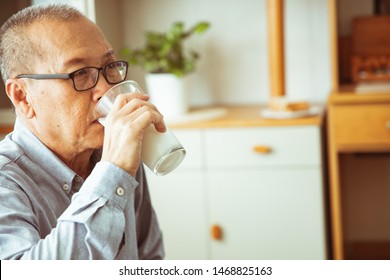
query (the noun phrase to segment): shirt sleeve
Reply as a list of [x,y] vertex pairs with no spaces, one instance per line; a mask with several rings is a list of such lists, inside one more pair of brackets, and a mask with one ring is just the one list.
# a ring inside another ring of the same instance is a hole
[[[32,226],[28,227],[20,217],[12,222],[12,226],[2,230],[0,241],[1,247],[0,258],[31,259],[115,259],[123,243],[125,228],[128,219],[136,219],[135,215],[125,217],[124,208],[129,207],[134,208],[134,197],[138,182],[122,169],[108,162],[99,162],[86,180],[78,193],[74,195],[70,205],[59,218],[56,225],[44,239],[36,240],[39,233]],[[6,219],[11,220],[16,208],[18,213],[29,213],[27,198],[17,193],[13,188],[3,188],[1,198],[10,200],[0,212],[1,225],[6,224]],[[13,255],[6,254],[12,251]],[[35,238],[36,243],[32,242]]]

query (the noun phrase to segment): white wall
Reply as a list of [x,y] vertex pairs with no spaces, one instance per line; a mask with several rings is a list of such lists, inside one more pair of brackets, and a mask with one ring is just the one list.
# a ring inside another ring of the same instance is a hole
[[[201,54],[201,60],[198,65],[198,71],[193,75],[192,80],[193,85],[190,94],[191,105],[224,104],[249,104],[267,102],[269,94],[267,44],[266,7],[266,0],[165,0],[161,1],[151,0],[121,0],[123,18],[124,44],[139,48],[143,42],[143,30],[164,31],[173,21],[183,20],[187,26],[201,20],[208,20],[211,24],[211,29],[205,34],[191,41]],[[326,101],[330,88],[330,65],[327,0],[285,0],[286,26],[286,86],[287,96],[292,99],[307,99],[311,101]],[[136,79],[144,86],[143,72],[138,69],[130,71],[130,78]]]
[[[117,50],[126,45],[139,48],[143,43],[143,31],[148,30],[165,31],[172,22],[180,20],[185,22],[187,27],[201,20],[205,20],[211,22],[211,29],[204,35],[192,39],[188,45],[198,50],[201,55],[197,72],[191,76],[190,105],[228,104],[255,104],[267,102],[269,94],[266,5],[266,0],[109,0],[65,0],[65,2],[77,3],[85,8],[96,6],[96,21],[112,44]],[[325,102],[330,89],[330,63],[327,0],[285,0],[286,94],[290,99],[306,99],[317,102]],[[131,69],[129,78],[135,79],[145,88],[144,73],[141,69]],[[54,0],[39,0],[39,2],[51,2]],[[365,3],[370,0],[358,0]]]
[[80,11],[90,19],[95,22],[95,0],[32,0],[31,3],[33,5],[48,4],[55,3],[68,4],[73,6],[80,10]]
[[328,10],[328,0],[285,0],[285,35],[286,69],[286,87],[287,95],[293,99],[307,99],[311,101],[326,101],[328,95],[330,91],[331,76],[330,63],[330,52]]
[[[202,19],[211,22],[211,29],[204,35],[192,38],[188,45],[198,50],[201,55],[197,71],[190,78],[192,83],[190,98],[190,105],[231,104],[255,104],[267,102],[269,94],[266,5],[266,0],[118,0],[114,1],[102,0],[76,0],[85,5],[94,1],[96,8],[96,20],[114,47],[118,49],[126,45],[139,48],[143,43],[143,31],[148,30],[165,31],[172,22],[182,20],[188,27]],[[305,99],[316,102],[325,102],[330,90],[330,65],[327,0],[285,0],[286,94],[291,99]],[[136,80],[145,88],[144,73],[140,68],[130,70],[129,77]]]

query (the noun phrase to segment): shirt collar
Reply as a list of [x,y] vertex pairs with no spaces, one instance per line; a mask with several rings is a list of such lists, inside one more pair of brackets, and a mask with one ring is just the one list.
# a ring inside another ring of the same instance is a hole
[[[63,189],[68,193],[71,191],[74,180],[77,177],[84,181],[62,161],[46,146],[17,118],[15,122],[14,130],[12,134],[12,140],[20,146],[23,150],[26,156],[40,166],[47,167],[47,171],[51,173],[51,175],[54,179],[62,188],[66,185],[68,185],[70,189]],[[101,151],[97,151],[94,155],[92,159],[94,165],[98,160],[100,152]]]

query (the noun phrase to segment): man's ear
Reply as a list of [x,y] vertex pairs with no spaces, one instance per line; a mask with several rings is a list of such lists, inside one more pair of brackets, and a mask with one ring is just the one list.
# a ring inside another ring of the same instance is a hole
[[15,108],[15,110],[28,119],[30,119],[35,116],[35,112],[30,99],[26,91],[26,84],[22,81],[18,79],[15,79],[11,78],[6,81],[6,87],[5,85],[7,95],[13,104]]

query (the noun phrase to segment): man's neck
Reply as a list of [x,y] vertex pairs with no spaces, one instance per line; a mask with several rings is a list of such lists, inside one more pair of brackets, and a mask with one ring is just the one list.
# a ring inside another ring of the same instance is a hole
[[52,141],[40,136],[37,130],[28,123],[26,121],[25,123],[36,137],[41,140],[43,144],[47,147],[66,165],[78,175],[85,179],[89,176],[92,171],[93,167],[91,160],[92,155],[94,151],[93,149],[89,149],[85,150],[81,149],[75,144],[66,143],[62,143],[62,145],[58,145],[58,141]]

